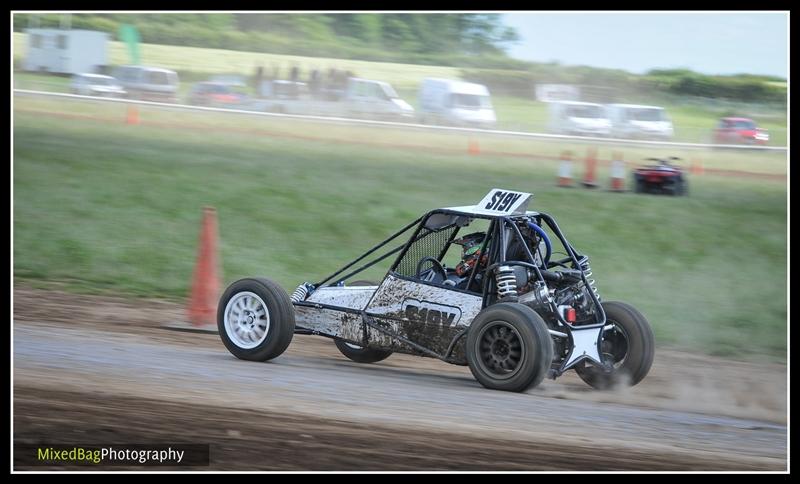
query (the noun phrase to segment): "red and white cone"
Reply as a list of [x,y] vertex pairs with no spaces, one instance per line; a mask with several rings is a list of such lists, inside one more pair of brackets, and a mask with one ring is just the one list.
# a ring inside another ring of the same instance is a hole
[[596,178],[596,173],[597,157],[596,159],[597,149],[595,148],[589,148],[587,153],[586,164],[586,170],[584,178],[582,185],[587,188],[593,188],[597,187]]
[[619,155],[614,155],[611,165],[611,172],[610,191],[615,192],[624,192],[625,166],[624,162]]
[[573,179],[571,174],[572,168],[572,158],[570,152],[564,152],[561,157],[558,175],[558,187],[573,187]]

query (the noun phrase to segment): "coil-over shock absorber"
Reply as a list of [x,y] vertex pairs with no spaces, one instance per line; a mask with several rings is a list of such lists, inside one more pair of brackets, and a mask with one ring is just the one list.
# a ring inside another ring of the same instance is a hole
[[291,301],[295,303],[300,302],[305,300],[309,293],[313,291],[314,287],[312,284],[306,282],[297,287],[291,296]]
[[590,289],[599,302],[601,299],[596,286],[596,281],[592,277],[593,273],[589,263],[589,257],[584,255],[580,263],[580,266],[583,273]]
[[505,266],[499,266],[496,271],[495,277],[498,295],[500,298],[515,297],[518,295],[517,288],[517,279],[512,267],[503,265]]

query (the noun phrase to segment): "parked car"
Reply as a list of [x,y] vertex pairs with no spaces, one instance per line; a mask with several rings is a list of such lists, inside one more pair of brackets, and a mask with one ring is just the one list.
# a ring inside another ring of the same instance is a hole
[[156,67],[142,66],[119,66],[114,71],[114,76],[126,90],[128,98],[149,101],[178,103],[177,94],[179,86],[178,74],[171,70]]
[[354,117],[391,120],[412,120],[414,115],[414,108],[401,98],[390,84],[382,81],[357,78],[349,78],[345,100],[348,104],[349,115]]
[[483,85],[456,80],[433,78],[427,78],[422,81],[419,93],[419,117],[421,122],[427,124],[439,124],[461,126],[471,126],[483,128],[496,128],[496,116],[492,105],[489,90]]
[[609,136],[611,132],[611,123],[606,110],[602,105],[594,103],[567,101],[549,102],[549,126],[550,132],[557,134],[585,136]]
[[73,76],[70,83],[70,91],[74,94],[90,96],[113,97],[113,98],[124,97],[127,93],[118,80],[111,76],[88,73],[81,73]]
[[251,109],[269,112],[303,115],[313,115],[407,121],[413,119],[414,109],[405,101],[401,99],[391,85],[385,82],[358,78],[348,78],[345,89],[335,90],[328,90],[315,98],[306,83],[283,80],[264,81],[259,91],[261,97],[251,104]]
[[238,107],[247,102],[249,97],[244,91],[244,85],[231,83],[207,81],[195,84],[192,88],[188,96],[187,102],[192,105],[222,107]]
[[759,128],[753,120],[747,118],[737,117],[727,117],[721,119],[714,132],[714,142],[718,144],[752,144],[763,145],[767,143],[769,139],[769,135],[765,129]]
[[627,104],[611,104],[606,107],[612,124],[612,136],[617,138],[640,139],[671,140],[674,134],[673,125],[664,108],[656,106],[633,105]]

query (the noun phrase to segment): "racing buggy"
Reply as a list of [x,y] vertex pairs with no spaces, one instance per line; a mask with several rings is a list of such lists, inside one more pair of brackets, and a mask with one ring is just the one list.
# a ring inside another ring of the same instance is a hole
[[[284,353],[296,333],[329,337],[346,357],[358,363],[377,363],[395,352],[435,358],[456,365],[468,365],[476,380],[489,389],[522,392],[541,383],[545,376],[554,379],[572,369],[593,388],[604,389],[618,384],[635,385],[647,375],[654,357],[654,337],[647,319],[630,304],[600,300],[587,256],[572,247],[550,214],[527,210],[532,194],[493,188],[477,205],[433,209],[320,282],[300,284],[291,296],[277,284],[265,278],[244,278],[230,285],[220,299],[217,316],[220,337],[230,353],[243,360],[267,361]],[[349,280],[386,259],[394,260],[380,283]]]
[[686,195],[688,191],[688,182],[682,169],[670,162],[681,159],[676,157],[669,157],[667,158],[648,158],[647,161],[656,161],[658,164],[637,167],[633,172],[634,184],[634,192],[639,193],[668,194],[678,196]]

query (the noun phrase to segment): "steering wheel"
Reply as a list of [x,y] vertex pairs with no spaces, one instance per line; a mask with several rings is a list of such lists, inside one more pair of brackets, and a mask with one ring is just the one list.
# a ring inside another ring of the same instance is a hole
[[447,273],[444,267],[439,260],[435,258],[430,256],[426,256],[418,262],[416,270],[416,274],[417,278],[422,279],[421,273],[423,272],[423,266],[425,262],[431,262],[434,270],[436,272],[442,276],[442,281],[447,280]]

